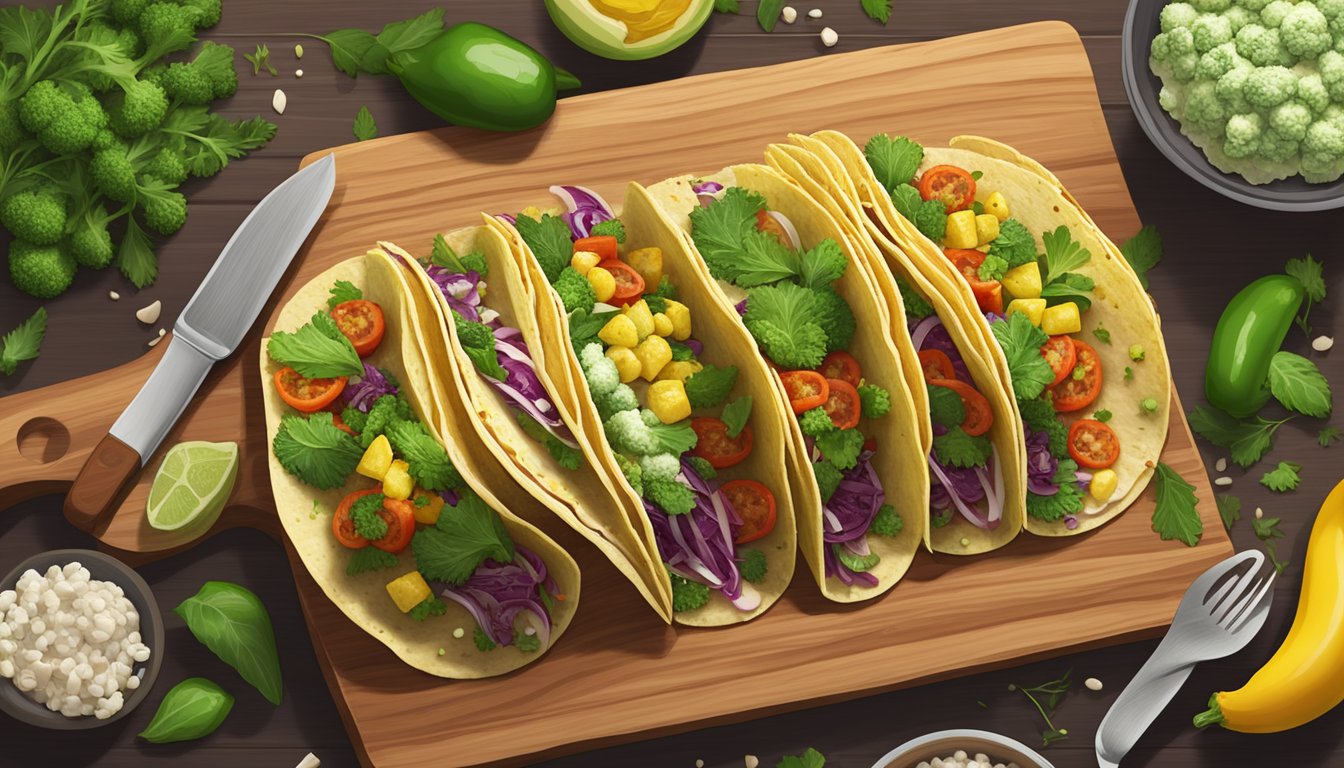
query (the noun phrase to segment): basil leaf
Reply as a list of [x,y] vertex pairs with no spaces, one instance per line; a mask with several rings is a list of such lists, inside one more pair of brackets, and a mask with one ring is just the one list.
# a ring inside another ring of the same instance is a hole
[[159,744],[199,739],[215,731],[231,711],[235,700],[233,696],[208,679],[198,677],[185,679],[172,688],[165,696],[150,723],[138,736],[152,743]]
[[230,582],[207,581],[196,594],[173,609],[186,623],[193,635],[223,661],[233,667],[271,703],[279,706],[282,695],[282,679],[275,638],[269,615],[259,598],[248,589]]

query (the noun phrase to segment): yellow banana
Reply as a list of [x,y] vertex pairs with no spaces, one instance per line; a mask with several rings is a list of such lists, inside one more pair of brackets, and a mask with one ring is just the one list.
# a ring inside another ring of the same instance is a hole
[[1306,555],[1301,594],[1293,624],[1280,649],[1240,690],[1216,693],[1210,700],[1210,709],[1196,716],[1194,722],[1199,728],[1218,723],[1231,730],[1248,733],[1270,733],[1291,729],[1316,719],[1344,701],[1344,480],[1327,496],[1312,527]]

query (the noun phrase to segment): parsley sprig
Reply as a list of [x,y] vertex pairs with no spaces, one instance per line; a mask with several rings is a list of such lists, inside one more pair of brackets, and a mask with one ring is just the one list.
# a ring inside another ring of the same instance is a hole
[[1068,669],[1060,678],[1032,687],[1020,687],[1010,684],[1008,689],[1021,691],[1028,699],[1043,718],[1046,728],[1042,733],[1043,747],[1068,737],[1068,729],[1057,728],[1053,722],[1052,717],[1061,700],[1070,691],[1072,669]]

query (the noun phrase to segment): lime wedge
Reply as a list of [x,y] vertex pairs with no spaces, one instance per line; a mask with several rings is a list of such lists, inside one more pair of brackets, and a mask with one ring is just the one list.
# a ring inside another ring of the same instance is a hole
[[199,524],[206,528],[215,521],[231,493],[237,476],[238,462],[238,445],[233,442],[219,443],[188,441],[173,446],[165,456],[152,484],[146,511],[148,523],[157,530],[174,531]]

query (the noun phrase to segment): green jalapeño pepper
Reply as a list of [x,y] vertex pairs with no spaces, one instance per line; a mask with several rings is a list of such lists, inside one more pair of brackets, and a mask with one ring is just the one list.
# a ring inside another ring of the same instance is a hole
[[1236,418],[1246,418],[1257,412],[1269,399],[1268,372],[1271,359],[1279,350],[1304,298],[1304,288],[1300,281],[1290,275],[1272,275],[1258,279],[1239,292],[1227,305],[1216,327],[1207,363],[1205,387],[1209,403]]
[[449,27],[422,47],[392,55],[388,68],[399,77],[407,92],[430,111],[452,123],[497,131],[516,131],[529,129],[544,123],[554,111],[557,89],[577,88],[580,84],[571,74],[556,68],[536,51],[522,42],[492,27],[470,22]]

